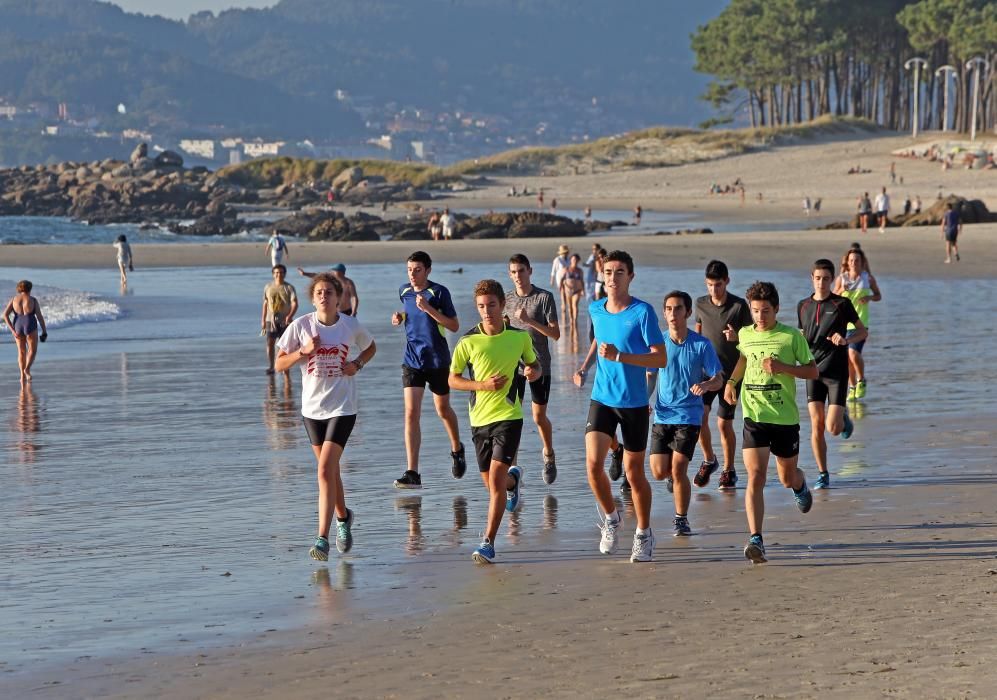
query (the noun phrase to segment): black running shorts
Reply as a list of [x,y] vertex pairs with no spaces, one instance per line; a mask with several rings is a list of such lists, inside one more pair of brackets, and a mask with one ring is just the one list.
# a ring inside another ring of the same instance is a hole
[[[724,396],[724,390],[726,384],[721,390],[714,392],[707,392],[703,394],[703,404],[708,408],[712,407],[713,402],[716,397],[719,401],[717,412],[717,416],[722,419],[729,420],[733,420],[735,416],[736,404],[730,404],[725,401]],[[739,381],[736,386],[737,395],[740,395],[741,384]]]
[[651,444],[650,455],[658,454],[669,455],[673,452],[678,452],[690,460],[693,456],[700,432],[700,425],[678,424],[653,424],[651,431]]
[[829,405],[846,406],[848,384],[847,379],[839,379],[821,374],[817,380],[806,380],[807,402],[818,402],[823,404],[826,400]]
[[[544,374],[541,378],[535,381],[529,382],[532,403],[539,405],[545,405],[549,402],[549,398],[551,385],[551,379],[548,374]],[[525,388],[527,384],[525,377],[521,374],[517,373],[514,378],[516,388],[521,404],[525,396]]]
[[797,456],[799,452],[799,424],[791,425],[784,425],[756,422],[748,418],[744,418],[743,437],[743,449],[768,448],[774,456],[784,458],[791,458]]
[[491,462],[496,461],[511,466],[517,454],[521,437],[523,425],[523,419],[501,421],[478,427],[472,427],[472,439],[480,472],[484,473],[489,471]]
[[586,427],[586,433],[594,431],[603,433],[610,436],[615,435],[617,427],[621,429],[623,447],[627,452],[644,452],[647,446],[649,423],[648,407],[626,408],[613,408],[591,400]]
[[314,419],[303,416],[303,422],[311,444],[315,446],[320,446],[325,442],[332,442],[344,448],[345,447],[355,425],[357,416],[355,414],[334,417],[327,419]]
[[450,394],[449,379],[449,369],[445,367],[437,368],[416,369],[402,364],[402,377],[403,387],[425,388],[428,384],[430,390],[433,394],[442,396]]

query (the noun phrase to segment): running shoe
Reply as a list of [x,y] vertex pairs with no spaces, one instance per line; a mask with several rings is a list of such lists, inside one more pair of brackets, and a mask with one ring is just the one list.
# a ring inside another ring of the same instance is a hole
[[614,481],[619,480],[623,472],[623,446],[619,445],[616,449],[611,451],[611,460],[609,472],[610,479]]
[[[353,540],[351,528],[354,521],[354,513],[351,509],[347,509],[347,518],[345,522],[336,520],[336,548],[339,553],[345,553],[349,552],[353,544]],[[413,497],[420,499],[422,497]]]
[[599,551],[604,554],[611,554],[615,551],[618,544],[618,533],[623,524],[623,519],[617,512],[617,519],[614,523],[607,516],[603,519],[603,523],[598,526],[601,531],[601,538],[599,546]]
[[490,564],[494,562],[496,556],[493,544],[488,538],[484,538],[478,547],[474,551],[472,554],[472,560],[477,563],[482,564]]
[[754,564],[758,564],[767,562],[765,549],[761,535],[752,535],[749,539],[747,544],[744,549],[744,556]]
[[466,463],[464,446],[461,442],[457,451],[450,453],[452,458],[452,474],[454,478],[461,479],[464,475],[466,471]]
[[513,489],[507,491],[507,496],[506,511],[513,512],[518,508],[520,501],[520,488],[523,475],[521,467],[513,466],[508,470],[508,474],[516,480]]
[[955,254],[955,259],[957,262],[960,261],[960,256],[958,252],[956,253]]
[[410,470],[406,470],[401,477],[394,481],[394,487],[402,489],[421,489],[422,487],[420,473]]
[[627,496],[631,494],[631,486],[625,476],[623,479],[619,491],[621,496]]
[[544,483],[548,485],[553,484],[557,476],[557,469],[555,461],[555,456],[552,452],[549,456],[546,453],[543,455],[544,459],[544,463],[542,476]]
[[847,398],[850,402],[856,400],[856,386],[849,385],[847,396]]
[[820,472],[818,478],[813,487],[814,490],[819,490],[826,489],[830,488],[830,483],[829,472]]
[[635,534],[632,549],[630,560],[633,563],[653,561],[653,550],[655,543],[654,533],[649,530],[646,535]]
[[733,468],[722,470],[719,476],[718,483],[718,490],[735,490],[738,479],[737,474]]
[[707,485],[712,475],[719,467],[718,461],[715,456],[712,461],[708,461],[704,460],[694,478],[694,482],[697,487],[703,487]]
[[860,399],[865,398],[867,391],[866,381],[863,379],[858,381],[855,390],[855,398]]
[[843,423],[844,423],[842,433],[841,432],[842,439],[848,439],[852,436],[854,429],[854,424],[847,411],[844,412],[844,416]]
[[801,513],[808,513],[812,507],[813,501],[813,496],[804,479],[802,490],[799,492],[794,491],[794,496],[798,507]]
[[687,516],[676,516],[673,521],[673,527],[674,531],[673,536],[678,537],[690,536],[692,533]]
[[669,477],[665,481],[666,490],[670,493],[674,493],[674,484],[673,479]]
[[311,558],[318,561],[328,561],[328,556],[330,549],[329,542],[326,537],[318,536],[309,552]]

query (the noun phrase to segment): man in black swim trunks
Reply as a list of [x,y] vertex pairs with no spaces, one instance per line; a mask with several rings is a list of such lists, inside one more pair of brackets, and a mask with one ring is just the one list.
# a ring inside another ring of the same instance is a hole
[[[811,422],[811,443],[819,474],[813,489],[827,489],[830,483],[827,461],[827,448],[825,430],[835,436],[840,435],[847,440],[852,434],[853,426],[846,409],[848,382],[848,343],[863,341],[869,335],[850,300],[831,292],[835,271],[834,264],[829,259],[819,259],[812,266],[813,294],[799,302],[797,307],[798,325],[806,338],[819,372],[818,378],[806,381],[808,406]],[[855,328],[849,338],[848,324],[854,324]]]
[[[753,324],[748,303],[742,298],[729,293],[727,289],[730,281],[728,268],[724,262],[714,259],[706,266],[705,277],[708,294],[696,300],[696,318],[695,331],[710,340],[720,360],[725,378],[729,378],[740,356],[737,347],[739,329]],[[703,395],[704,409],[699,443],[704,455],[704,459],[694,479],[694,483],[700,487],[707,485],[712,474],[719,466],[713,447],[709,421],[714,399],[718,399],[717,422],[724,459],[724,466],[719,478],[719,489],[724,490],[734,490],[738,477],[734,469],[734,460],[736,445],[736,436],[733,426],[736,406],[726,403],[722,392],[708,392]]]

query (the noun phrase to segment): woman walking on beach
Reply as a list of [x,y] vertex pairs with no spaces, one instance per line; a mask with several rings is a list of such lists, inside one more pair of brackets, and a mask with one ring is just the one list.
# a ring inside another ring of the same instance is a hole
[[[20,280],[16,287],[17,294],[8,302],[3,313],[3,319],[13,335],[18,351],[18,364],[22,382],[32,380],[30,369],[35,359],[38,341],[44,342],[47,338],[46,324],[37,299],[30,294],[33,286],[29,280]],[[40,337],[38,331],[39,325],[42,331]]]
[[118,236],[116,240],[113,244],[117,252],[117,262],[119,269],[121,282],[122,286],[127,284],[127,272],[133,270],[133,264],[132,251],[125,235],[123,234]]
[[859,222],[862,232],[866,234],[867,230],[869,217],[872,209],[872,204],[869,198],[868,192],[866,192],[858,198],[858,207],[857,205]]
[[[864,252],[858,244],[854,243],[842,260],[841,273],[835,283],[834,293],[849,299],[852,303],[864,327],[869,329],[869,302],[879,302],[882,298],[877,282],[869,269],[868,260]],[[852,400],[865,398],[866,393],[865,362],[862,354],[866,339],[855,342],[849,342],[849,381],[848,398]],[[851,338],[855,330],[854,324],[849,324],[847,339]]]
[[342,284],[331,273],[320,273],[313,278],[308,291],[316,311],[294,320],[278,342],[277,371],[284,371],[300,362],[302,382],[302,413],[304,425],[317,461],[319,493],[318,504],[318,534],[309,554],[314,560],[327,561],[330,548],[329,535],[334,511],[336,516],[336,549],[343,554],[352,548],[353,511],[347,508],[340,470],[340,460],[357,418],[357,403],[354,377],[376,354],[374,339],[355,318],[338,312]]
[[573,329],[577,330],[578,307],[585,290],[584,274],[580,265],[580,255],[572,254],[569,259],[569,267],[565,270],[562,280],[562,298],[568,299],[568,318]]

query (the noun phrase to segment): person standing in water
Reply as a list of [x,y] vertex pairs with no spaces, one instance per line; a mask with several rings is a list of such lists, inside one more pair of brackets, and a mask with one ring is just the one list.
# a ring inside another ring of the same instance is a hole
[[286,269],[284,265],[277,264],[272,269],[273,282],[268,284],[264,289],[261,316],[261,332],[266,339],[266,347],[268,362],[267,374],[272,376],[275,372],[275,343],[281,338],[293,319],[298,307],[298,301],[295,288],[285,281]]
[[[46,323],[37,299],[30,294],[34,284],[28,280],[22,280],[17,283],[16,294],[7,304],[3,313],[3,320],[13,335],[18,352],[18,363],[21,381],[30,381],[32,377],[30,370],[36,357],[38,341],[45,342],[47,338]],[[37,334],[40,326],[42,335]]]
[[119,269],[121,282],[122,286],[127,284],[127,272],[134,269],[132,251],[125,235],[121,234],[117,238],[113,245],[117,252],[117,262]]

